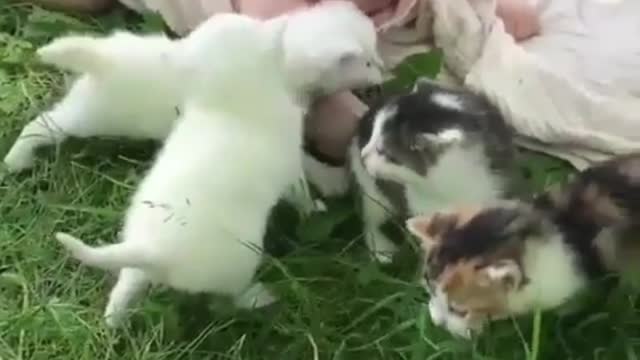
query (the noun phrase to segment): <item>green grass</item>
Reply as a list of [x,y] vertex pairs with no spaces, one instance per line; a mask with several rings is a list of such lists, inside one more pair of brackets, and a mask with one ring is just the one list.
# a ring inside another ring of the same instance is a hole
[[[0,359],[288,359],[408,359],[636,359],[640,346],[640,317],[636,311],[637,299],[620,290],[613,293],[596,292],[587,311],[574,315],[543,314],[495,324],[485,335],[473,341],[456,340],[431,324],[425,311],[426,296],[413,282],[416,260],[409,245],[395,266],[381,267],[368,261],[352,200],[344,199],[331,202],[329,212],[301,222],[285,206],[276,212],[266,241],[273,256],[259,276],[273,284],[283,299],[277,306],[252,313],[231,311],[227,305],[208,297],[188,296],[156,288],[141,302],[129,328],[111,332],[102,325],[101,315],[113,276],[71,262],[52,238],[53,231],[69,230],[91,241],[113,241],[120,224],[128,197],[148,166],[155,147],[152,143],[130,143],[119,141],[75,141],[56,150],[45,149],[34,171],[6,178],[0,189]],[[118,12],[97,20],[77,19],[21,5],[0,3],[0,154],[4,154],[23,125],[61,96],[69,81],[62,74],[38,64],[32,55],[35,48],[54,36],[69,31],[106,31],[111,27],[135,24],[135,28],[149,31],[159,26],[155,17],[140,18]],[[569,173],[565,164],[543,156],[523,153],[521,162],[531,189],[539,190]],[[410,66],[400,69],[402,81],[411,81],[411,69],[428,74],[430,67]]]

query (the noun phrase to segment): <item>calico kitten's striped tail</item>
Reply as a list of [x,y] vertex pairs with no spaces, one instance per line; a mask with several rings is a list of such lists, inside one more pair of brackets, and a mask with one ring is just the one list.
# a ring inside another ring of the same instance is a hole
[[75,258],[87,265],[100,268],[112,270],[118,270],[124,268],[145,268],[149,263],[146,252],[137,244],[129,242],[125,242],[98,247],[92,247],[84,243],[79,239],[65,233],[57,233],[55,237],[71,254]]

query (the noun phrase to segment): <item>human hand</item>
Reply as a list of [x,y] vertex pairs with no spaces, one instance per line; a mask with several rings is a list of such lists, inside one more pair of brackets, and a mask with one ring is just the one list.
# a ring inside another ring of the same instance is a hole
[[540,33],[541,27],[539,15],[534,7],[526,0],[497,0],[496,15],[502,19],[505,27],[505,31],[513,36],[516,41],[525,40]]

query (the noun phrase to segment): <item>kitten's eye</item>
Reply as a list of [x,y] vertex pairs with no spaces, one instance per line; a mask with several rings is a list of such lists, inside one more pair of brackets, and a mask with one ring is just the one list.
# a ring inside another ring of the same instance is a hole
[[468,311],[464,309],[463,309],[458,306],[454,304],[449,303],[448,306],[449,311],[459,316],[464,317],[468,314]]
[[371,67],[372,65],[373,64],[369,61],[366,62],[366,67]]

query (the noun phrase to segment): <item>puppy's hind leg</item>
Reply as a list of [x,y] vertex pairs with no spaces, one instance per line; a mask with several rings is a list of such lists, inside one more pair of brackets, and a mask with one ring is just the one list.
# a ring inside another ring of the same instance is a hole
[[88,79],[84,78],[76,82],[67,96],[50,110],[41,114],[25,126],[4,159],[4,163],[10,172],[19,172],[33,167],[35,158],[35,151],[40,147],[60,144],[69,136],[87,137],[98,133],[97,128],[104,117],[96,107],[94,102],[100,95]]
[[3,161],[10,172],[19,172],[33,167],[35,159],[35,152],[39,147],[61,143],[67,136],[57,124],[55,120],[55,111],[47,112],[39,116],[26,125],[5,157]]
[[104,315],[105,321],[110,328],[114,328],[120,326],[126,316],[126,313],[132,301],[136,300],[149,286],[150,281],[146,274],[141,270],[133,268],[124,268],[120,270],[117,283],[111,291]]

